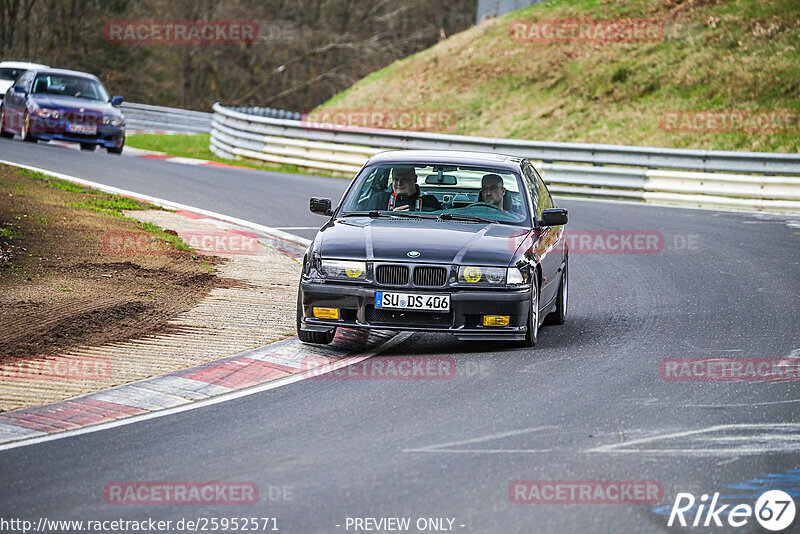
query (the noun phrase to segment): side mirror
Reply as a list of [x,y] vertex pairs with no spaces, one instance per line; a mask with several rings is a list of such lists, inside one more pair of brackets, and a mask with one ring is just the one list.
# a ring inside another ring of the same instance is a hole
[[121,96],[114,96],[111,100],[111,104],[116,107],[117,106],[121,105],[123,101],[123,97]]
[[542,226],[557,226],[567,224],[568,220],[568,210],[561,208],[552,208],[550,209],[546,209],[542,211],[542,217],[539,223]]
[[310,200],[309,207],[311,212],[319,215],[328,216],[332,216],[331,204],[331,200],[328,198],[311,197]]
[[22,85],[14,85],[12,89],[13,89],[14,92],[25,93],[25,87]]

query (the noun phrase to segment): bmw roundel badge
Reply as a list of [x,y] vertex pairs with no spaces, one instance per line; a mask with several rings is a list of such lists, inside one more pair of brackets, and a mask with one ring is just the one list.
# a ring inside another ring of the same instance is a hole
[[407,256],[412,258],[416,258],[420,256],[420,252],[415,250],[414,250],[407,252]]

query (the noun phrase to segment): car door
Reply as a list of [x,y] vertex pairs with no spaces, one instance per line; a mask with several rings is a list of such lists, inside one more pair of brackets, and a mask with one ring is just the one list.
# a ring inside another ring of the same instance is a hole
[[[33,76],[32,72],[28,71],[19,78],[9,90],[8,97],[5,105],[7,106],[6,113],[8,117],[7,127],[13,131],[18,132],[21,130],[22,120],[26,99],[28,87]],[[14,89],[20,86],[24,87],[26,91],[18,91]]]
[[[555,298],[559,282],[560,271],[563,260],[563,226],[558,226],[548,227],[540,227],[540,235],[535,244],[536,248],[535,253],[540,259],[542,274],[540,301],[541,306],[548,304]],[[549,193],[541,178],[530,163],[526,161],[523,168],[531,193],[531,198],[534,203],[535,216],[537,221],[541,220],[542,210],[554,207]]]

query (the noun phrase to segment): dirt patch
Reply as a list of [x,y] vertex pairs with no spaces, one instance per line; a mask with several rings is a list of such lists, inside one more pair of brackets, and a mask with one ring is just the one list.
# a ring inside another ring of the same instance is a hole
[[[1,357],[19,358],[53,355],[81,346],[118,342],[138,336],[166,331],[168,320],[194,307],[215,287],[231,287],[235,282],[214,275],[214,269],[223,259],[197,255],[186,249],[174,236],[122,216],[120,209],[153,209],[151,205],[82,188],[69,183],[0,165],[0,333]],[[145,253],[116,250],[108,246],[108,237],[120,235],[143,239],[151,244]]]

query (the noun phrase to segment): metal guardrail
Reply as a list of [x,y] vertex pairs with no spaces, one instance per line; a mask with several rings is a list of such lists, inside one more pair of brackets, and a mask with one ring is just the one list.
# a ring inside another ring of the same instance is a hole
[[210,149],[221,157],[232,159],[245,158],[336,173],[354,174],[372,154],[389,149],[425,149],[485,151],[522,156],[541,163],[536,166],[545,174],[553,193],[601,198],[623,198],[662,203],[786,211],[800,213],[800,154],[789,154],[673,149],[573,143],[554,143],[387,130],[346,128],[338,126],[252,115],[224,107],[218,103],[213,106],[214,113],[211,128]]
[[123,103],[120,107],[126,118],[126,128],[130,130],[144,130],[167,131],[182,133],[210,133],[212,114],[210,113],[132,103]]

